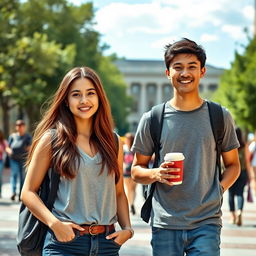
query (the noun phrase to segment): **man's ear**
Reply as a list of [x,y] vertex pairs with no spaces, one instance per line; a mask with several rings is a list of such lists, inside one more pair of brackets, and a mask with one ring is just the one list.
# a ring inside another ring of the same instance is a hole
[[171,79],[170,74],[170,72],[167,68],[165,72],[167,77],[169,80]]
[[201,73],[200,78],[204,77],[204,76],[206,73],[206,67],[204,67],[201,69]]

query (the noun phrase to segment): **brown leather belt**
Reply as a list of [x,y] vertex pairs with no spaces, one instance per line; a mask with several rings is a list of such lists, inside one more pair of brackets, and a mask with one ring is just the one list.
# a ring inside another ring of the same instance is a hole
[[115,227],[114,224],[108,225],[102,225],[92,224],[90,225],[79,225],[85,230],[83,231],[79,231],[80,236],[82,236],[86,234],[95,235],[101,234],[106,232],[110,232],[114,231]]

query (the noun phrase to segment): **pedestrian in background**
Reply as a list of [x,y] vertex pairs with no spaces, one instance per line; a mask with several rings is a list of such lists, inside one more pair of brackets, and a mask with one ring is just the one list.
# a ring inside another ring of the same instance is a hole
[[249,157],[250,161],[252,174],[251,181],[254,192],[254,196],[256,197],[256,130],[254,133],[254,136],[252,140],[249,145],[249,149],[250,155]]
[[[156,183],[152,201],[151,219],[152,233],[151,243],[154,256],[164,255],[169,256],[183,255],[196,256],[220,256],[221,210],[221,205],[223,194],[235,181],[239,174],[239,162],[237,149],[240,145],[236,137],[233,119],[227,109],[222,108],[224,117],[224,135],[221,147],[221,152],[225,168],[221,181],[216,168],[216,144],[211,127],[207,101],[199,96],[200,79],[205,75],[206,70],[205,66],[206,56],[204,49],[193,41],[185,38],[172,44],[166,45],[165,52],[166,75],[173,87],[174,93],[173,97],[165,104],[163,126],[160,140],[159,163],[159,168],[148,168],[148,164],[154,151],[154,145],[150,133],[150,121],[151,111],[143,114],[136,133],[132,150],[135,154],[132,169],[132,175],[136,182],[147,184]],[[174,173],[180,170],[172,167],[172,162],[164,162],[164,155],[170,152],[182,152],[185,157],[183,182],[179,185],[174,185],[168,180],[177,177]]]
[[31,140],[32,138],[30,134],[26,132],[26,125],[24,121],[25,120],[17,120],[15,124],[15,126],[16,132],[11,134],[8,139],[8,146],[6,149],[6,151],[9,157],[10,163],[10,167],[11,171],[10,176],[10,180],[12,193],[11,200],[14,201],[17,194],[17,182],[19,178],[19,198],[20,200],[20,195],[24,181],[25,171],[24,167],[29,149],[31,144]]
[[[239,158],[240,162],[240,167],[241,171],[239,176],[238,178],[233,185],[229,188],[228,193],[228,197],[229,207],[231,215],[231,223],[240,226],[242,225],[242,216],[244,204],[244,188],[250,179],[250,172],[249,153],[248,146],[245,141],[243,137],[242,130],[238,127],[237,126],[236,131],[237,137],[240,144],[240,146],[238,149]],[[235,197],[237,200],[237,208],[235,205]]]
[[[93,255],[98,256],[108,255],[117,256],[122,244],[132,237],[133,233],[130,222],[128,204],[123,185],[123,153],[122,144],[116,141],[113,131],[113,122],[109,104],[99,77],[93,70],[87,67],[76,67],[69,71],[64,77],[57,91],[50,107],[36,129],[27,163],[27,173],[21,196],[22,200],[36,217],[49,227],[45,240],[42,255],[77,256]],[[51,213],[39,198],[37,192],[50,166],[61,175],[57,196]],[[114,225],[117,221],[122,229],[116,232]]]
[[0,131],[0,198],[2,197],[2,193],[3,177],[4,161],[4,155],[7,153],[5,152],[7,145],[8,145],[6,140],[4,139],[4,135],[1,129]]
[[125,189],[127,196],[130,209],[130,211],[134,216],[136,213],[134,203],[136,195],[136,184],[131,177],[131,168],[134,156],[134,154],[131,150],[132,145],[134,140],[134,135],[131,133],[126,133],[124,137],[125,137],[124,146],[123,148],[124,152],[124,179]]

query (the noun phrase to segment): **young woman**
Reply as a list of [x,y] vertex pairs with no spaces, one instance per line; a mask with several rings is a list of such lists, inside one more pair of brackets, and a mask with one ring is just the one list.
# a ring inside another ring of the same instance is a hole
[[[228,197],[229,207],[231,215],[231,218],[230,223],[240,226],[242,225],[242,216],[244,204],[244,189],[249,179],[250,181],[250,165],[248,156],[249,154],[248,146],[244,140],[243,136],[242,131],[238,126],[236,129],[236,133],[240,146],[238,149],[239,158],[240,162],[240,167],[241,171],[239,176],[238,178],[233,185],[229,188],[228,193],[229,191]],[[236,211],[235,196],[237,200],[237,209]]]
[[131,213],[134,215],[136,214],[134,203],[136,195],[136,186],[137,184],[132,180],[131,175],[131,168],[134,156],[134,154],[131,150],[132,145],[134,140],[134,135],[131,133],[126,133],[124,137],[125,137],[125,142],[123,147],[124,153],[124,182],[130,208]]
[[0,129],[0,199],[2,196],[2,178],[4,166],[4,161],[3,157],[7,146],[7,142],[4,138],[4,135],[2,131]]
[[[124,191],[122,174],[123,152],[120,142],[118,151],[113,132],[113,123],[109,104],[99,77],[93,70],[87,67],[71,69],[63,79],[57,91],[49,109],[36,129],[27,164],[28,169],[22,193],[21,198],[34,215],[49,227],[45,240],[43,250],[43,256],[54,255],[63,256],[106,255],[113,256],[118,254],[121,245],[134,235],[130,223],[127,198]],[[51,213],[38,197],[37,191],[51,165],[61,176],[58,193]],[[114,225],[117,221],[122,229],[116,231]],[[51,146],[53,136],[55,136],[53,146]]]

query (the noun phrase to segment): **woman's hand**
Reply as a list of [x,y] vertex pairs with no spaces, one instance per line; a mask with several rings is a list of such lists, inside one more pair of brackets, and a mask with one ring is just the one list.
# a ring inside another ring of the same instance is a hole
[[56,238],[59,242],[68,242],[74,239],[75,238],[75,234],[74,229],[81,231],[85,230],[80,226],[71,222],[64,222],[58,221],[55,223],[50,227],[54,233]]
[[127,229],[128,230],[123,229],[125,230],[120,230],[113,233],[107,236],[106,239],[113,239],[115,243],[119,244],[120,246],[126,242],[126,241],[132,237],[132,233],[131,230]]

